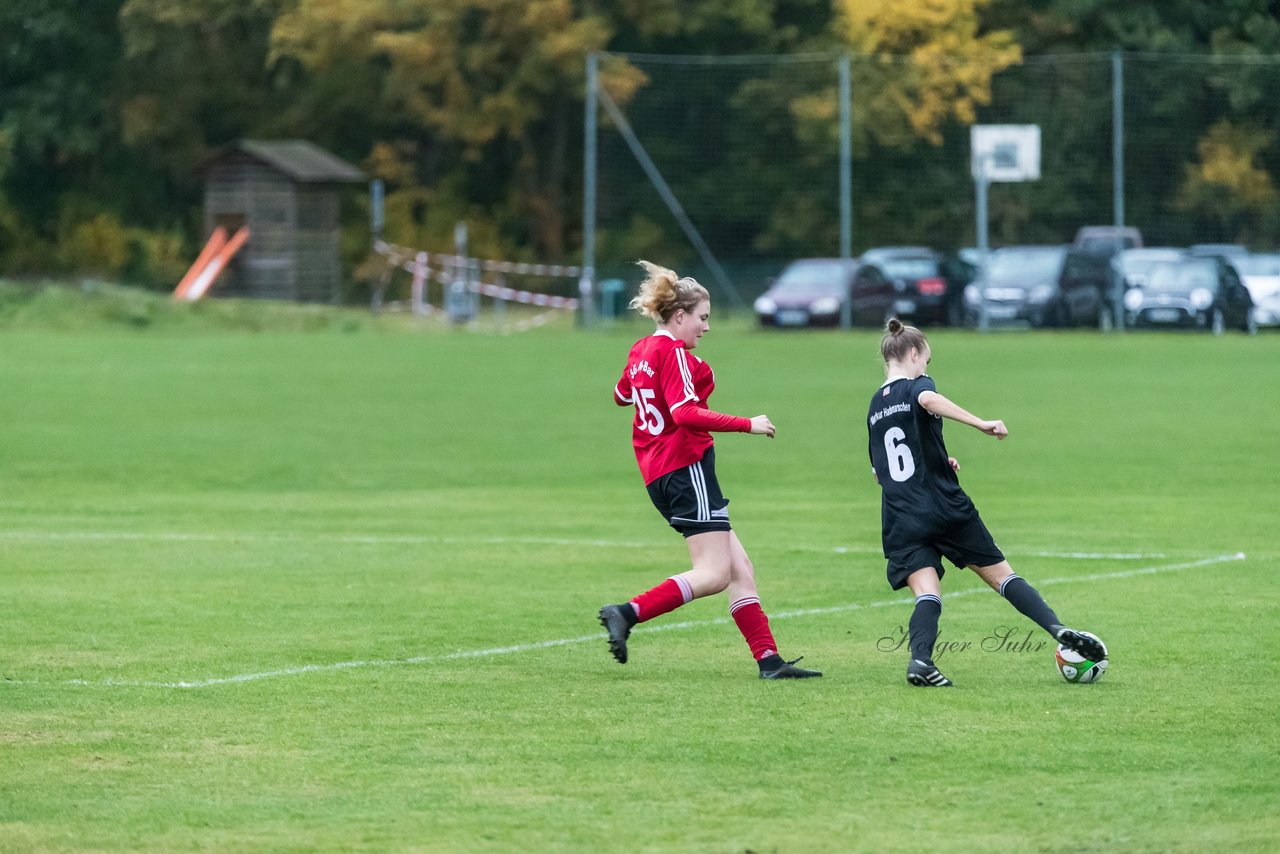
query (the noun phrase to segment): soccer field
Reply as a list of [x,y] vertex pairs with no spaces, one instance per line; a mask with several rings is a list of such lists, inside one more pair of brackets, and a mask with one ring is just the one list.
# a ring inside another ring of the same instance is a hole
[[1004,443],[949,422],[945,430],[964,484],[1011,561],[1069,624],[1098,632],[1111,647],[1111,670],[1098,685],[1066,685],[1055,671],[1049,639],[966,572],[946,574],[939,663],[957,688],[925,692],[904,683],[905,650],[892,648],[910,613],[909,597],[889,591],[879,550],[879,492],[867,466],[865,411],[881,375],[877,333],[766,334],[740,324],[714,325],[699,351],[717,370],[716,410],[773,418],[779,438],[721,435],[716,465],[782,653],[826,672],[822,680],[762,682],[721,596],[699,600],[634,632],[627,666],[612,661],[594,614],[688,567],[686,547],[649,505],[629,444],[630,411],[613,406],[611,390],[641,324],[588,332],[549,328],[511,336],[471,334],[7,334],[0,338],[0,849],[7,851],[211,850],[832,852],[855,851],[1276,851],[1280,844],[1278,623],[1280,336],[933,333],[931,373],[943,394],[1011,429]]

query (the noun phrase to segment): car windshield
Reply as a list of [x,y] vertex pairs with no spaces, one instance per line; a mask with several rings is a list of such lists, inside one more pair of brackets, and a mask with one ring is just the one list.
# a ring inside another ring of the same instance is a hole
[[1232,262],[1242,276],[1280,276],[1280,254],[1256,254],[1248,256],[1232,259]]
[[991,281],[1023,281],[1046,280],[1056,278],[1061,268],[1065,253],[1064,249],[1053,247],[1030,249],[1001,249],[992,254],[988,274]]
[[900,257],[885,260],[881,265],[885,273],[892,278],[917,279],[935,276],[939,275],[938,264],[935,259],[924,257]]
[[1096,234],[1098,235],[1088,235],[1077,241],[1077,248],[1093,253],[1107,253],[1115,251],[1117,247],[1121,249],[1131,248],[1136,245],[1135,239],[1130,235]]
[[1188,291],[1200,288],[1216,290],[1218,281],[1216,264],[1211,261],[1193,261],[1182,263],[1168,263],[1157,265],[1152,269],[1147,287],[1153,290],[1178,291]]
[[1122,273],[1127,277],[1146,276],[1151,272],[1152,268],[1159,264],[1177,261],[1182,254],[1176,250],[1171,250],[1167,252],[1146,252],[1126,253],[1120,258],[1119,265]]
[[782,294],[799,293],[809,294],[818,293],[840,294],[844,289],[847,278],[844,266],[838,263],[811,262],[793,264],[785,269],[773,287],[775,291]]

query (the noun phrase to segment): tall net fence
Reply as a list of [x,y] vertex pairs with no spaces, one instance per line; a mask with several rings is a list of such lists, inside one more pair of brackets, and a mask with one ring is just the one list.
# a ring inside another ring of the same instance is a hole
[[1260,249],[1280,245],[1280,198],[1277,194],[1280,159],[1280,57],[1164,57],[1141,55],[1124,60],[1125,205],[1127,219],[1150,235],[1150,241],[1182,246],[1199,242],[1243,243]]
[[[952,250],[975,242],[975,189],[970,167],[969,123],[953,115],[919,128],[919,104],[894,93],[912,91],[917,69],[909,59],[828,55],[800,57],[671,57],[626,55],[605,57],[638,73],[640,84],[625,96],[605,94],[626,127],[603,113],[597,139],[596,278],[637,278],[630,262],[646,257],[697,277],[717,292],[721,272],[732,289],[729,305],[740,305],[755,297],[788,261],[798,258],[839,256],[843,227],[855,255],[875,245],[925,245]],[[1280,244],[1280,99],[1280,57],[1230,58],[1100,54],[1029,58],[992,76],[988,101],[975,105],[974,124],[1037,124],[1041,130],[1041,179],[990,186],[989,232],[991,245],[1070,242],[1079,226],[1124,223],[1142,229],[1149,245],[1240,242],[1260,247]],[[848,62],[849,122],[842,127],[840,62]],[[842,198],[842,132],[848,141],[849,192]],[[666,196],[676,199],[688,222],[683,228]],[[652,178],[655,171],[667,188],[661,193]]]
[[[809,254],[830,254],[839,241],[837,64],[834,57],[726,61],[634,56],[626,60],[643,74],[643,83],[629,100],[616,102],[635,140],[645,151],[703,241],[739,289],[777,272],[777,260]],[[695,276],[715,289],[718,279],[643,169],[622,128],[604,116],[599,137],[597,274],[635,278],[627,263],[644,257]],[[816,116],[802,125],[795,120],[796,104],[806,103]]]

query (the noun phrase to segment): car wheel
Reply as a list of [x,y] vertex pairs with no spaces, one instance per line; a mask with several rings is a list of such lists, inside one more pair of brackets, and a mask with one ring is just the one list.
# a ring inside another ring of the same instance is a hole
[[1225,329],[1225,319],[1221,309],[1215,308],[1212,313],[1211,320],[1211,330],[1214,335],[1222,335]]

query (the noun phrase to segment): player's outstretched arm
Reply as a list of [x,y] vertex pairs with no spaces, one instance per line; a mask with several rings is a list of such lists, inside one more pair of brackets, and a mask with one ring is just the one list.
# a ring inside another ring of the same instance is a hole
[[683,427],[710,432],[737,432],[773,436],[777,430],[767,416],[761,415],[750,418],[725,414],[707,409],[698,402],[694,401],[678,406],[672,410],[672,417],[675,423]]
[[987,420],[979,418],[935,391],[923,391],[918,398],[919,404],[932,414],[951,419],[975,428],[987,435],[1003,440],[1009,433],[1002,420]]

